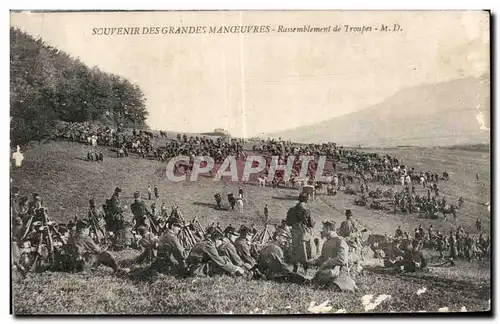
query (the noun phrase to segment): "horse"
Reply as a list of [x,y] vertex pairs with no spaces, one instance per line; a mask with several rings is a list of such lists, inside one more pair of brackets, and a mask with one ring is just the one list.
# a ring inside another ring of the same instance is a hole
[[448,213],[449,214],[452,214],[454,218],[454,221],[456,221],[457,217],[457,207],[454,205],[452,204],[448,205],[448,204],[443,207],[441,207],[439,211],[442,213],[446,221]]

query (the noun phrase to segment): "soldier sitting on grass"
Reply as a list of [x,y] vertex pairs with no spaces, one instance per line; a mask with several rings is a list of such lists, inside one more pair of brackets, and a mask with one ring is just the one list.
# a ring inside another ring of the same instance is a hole
[[316,259],[311,261],[311,264],[319,266],[319,268],[313,279],[313,283],[323,286],[329,286],[333,284],[340,288],[342,291],[346,290],[353,291],[357,288],[356,285],[349,275],[348,266],[348,259],[349,247],[343,238],[338,235],[336,231],[336,223],[327,221],[323,223],[322,237],[327,238],[322,248],[320,256]]
[[217,248],[220,256],[228,258],[231,262],[233,264],[239,267],[249,270],[252,268],[252,265],[244,262],[240,257],[237,252],[235,245],[235,240],[239,237],[239,233],[237,233],[235,228],[230,225],[224,231],[225,236],[222,240],[222,244]]
[[191,250],[187,260],[189,274],[196,276],[211,276],[221,274],[226,274],[234,276],[240,276],[246,273],[244,269],[237,266],[233,265],[229,259],[221,257],[216,248],[222,244],[223,234],[216,228],[211,228],[207,233],[205,239],[195,244]]
[[140,226],[137,228],[137,232],[141,237],[138,243],[139,247],[143,249],[143,251],[136,260],[136,262],[140,263],[154,260],[157,255],[158,239],[155,235],[150,232],[145,226]]
[[239,237],[235,240],[234,244],[236,251],[242,260],[244,262],[251,265],[253,268],[257,262],[252,255],[252,249],[251,242],[253,235],[252,230],[248,227],[243,225],[240,229],[239,233]]
[[408,248],[404,255],[402,260],[395,263],[399,268],[400,272],[411,272],[424,271],[427,267],[427,263],[426,259],[422,253],[420,249],[421,245],[420,241],[414,240]]
[[188,251],[184,249],[179,240],[178,235],[182,228],[181,220],[175,219],[168,224],[169,228],[159,237],[157,258],[151,267],[156,270],[162,272],[168,271],[174,269],[178,269],[182,270],[186,268],[186,259],[188,255]]
[[117,263],[111,254],[101,249],[92,239],[89,235],[89,224],[85,221],[79,220],[76,225],[76,234],[70,238],[67,244],[67,249],[70,253],[72,257],[72,270],[81,271],[86,271],[97,267],[102,264],[103,265],[112,268],[116,272],[129,272],[129,269],[119,267]]
[[289,282],[301,284],[308,284],[310,281],[304,277],[290,270],[284,260],[284,251],[289,243],[290,239],[290,235],[285,231],[281,229],[277,229],[273,235],[273,240],[262,248],[258,261],[258,271],[263,274],[267,280],[272,280],[280,282]]

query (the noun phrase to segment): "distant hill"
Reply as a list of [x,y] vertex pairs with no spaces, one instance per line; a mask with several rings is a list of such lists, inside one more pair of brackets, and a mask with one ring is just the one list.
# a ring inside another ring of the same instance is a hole
[[91,69],[79,60],[47,44],[41,39],[36,39],[18,29],[10,28],[10,104],[11,126],[11,145],[23,144],[33,140],[40,140],[51,132],[57,121],[79,122],[86,121],[98,121],[108,124],[119,124],[126,127],[144,127],[147,114],[144,95],[141,89],[127,80],[117,75],[106,73],[95,67]]
[[320,123],[267,135],[271,137],[280,137],[297,142],[311,142],[315,143],[333,141],[341,145],[386,146],[417,145],[422,146],[439,146],[464,144],[489,143],[490,131],[481,129],[477,118],[479,105],[485,121],[485,127],[489,129],[490,107],[489,87],[480,81],[488,80],[488,75],[481,78],[466,78],[439,84],[425,85],[400,91],[379,104],[357,112],[345,115]]

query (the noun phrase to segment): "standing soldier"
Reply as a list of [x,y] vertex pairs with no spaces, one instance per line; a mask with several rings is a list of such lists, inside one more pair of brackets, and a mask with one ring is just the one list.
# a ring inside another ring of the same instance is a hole
[[135,224],[134,228],[138,227],[143,226],[149,229],[150,227],[148,216],[152,215],[146,204],[142,200],[140,197],[140,192],[136,191],[134,194],[135,201],[130,206],[132,214],[133,212]]
[[216,203],[216,209],[221,209],[221,204],[222,198],[220,193],[216,193],[214,196]]
[[428,240],[431,241],[433,240],[434,236],[434,230],[432,224],[431,224],[428,229]]
[[156,204],[154,201],[151,205],[151,212],[153,219],[156,219]]
[[159,192],[157,187],[155,184],[154,189],[154,194],[156,199],[160,198],[159,197]]
[[106,209],[106,226],[108,231],[114,232],[118,229],[118,225],[119,221],[123,219],[122,215],[123,211],[120,200],[120,196],[122,191],[119,187],[116,187],[114,193],[111,198],[112,199],[107,200]]
[[449,242],[450,254],[450,258],[455,259],[456,259],[458,255],[457,246],[457,239],[455,235],[454,235],[452,231],[450,231],[450,234],[448,242]]
[[444,257],[444,252],[446,249],[446,243],[445,238],[438,230],[437,235],[437,251],[438,251],[440,255],[440,259],[443,259]]
[[265,223],[267,224],[269,219],[269,214],[268,205],[266,204],[264,208]]
[[243,191],[242,187],[239,187],[238,193],[238,197],[242,199],[243,199]]
[[482,225],[480,219],[479,221],[479,217],[476,221],[475,225],[476,231],[481,232],[482,228]]
[[287,225],[292,227],[291,233],[292,233],[291,263],[293,264],[293,272],[297,273],[299,263],[303,265],[304,273],[307,274],[308,266],[307,262],[312,256],[312,245],[311,238],[312,230],[315,224],[311,217],[310,211],[305,207],[309,196],[305,194],[299,194],[299,202],[293,207],[288,210],[287,215]]
[[403,232],[401,228],[401,226],[400,224],[395,232],[395,237],[396,239],[403,236]]
[[346,219],[346,220],[341,223],[338,233],[341,236],[345,238],[349,237],[352,234],[358,231],[354,222],[353,219],[352,211],[348,208],[345,213]]
[[152,198],[152,190],[151,185],[148,185],[148,190],[147,188],[148,194],[148,200],[151,200]]

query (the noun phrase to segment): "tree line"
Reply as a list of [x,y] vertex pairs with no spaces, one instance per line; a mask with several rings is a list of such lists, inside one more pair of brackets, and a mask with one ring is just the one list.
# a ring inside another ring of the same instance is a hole
[[16,28],[10,28],[10,83],[11,145],[23,144],[33,140],[40,140],[49,135],[58,121],[77,122],[92,121],[125,127],[144,128],[147,115],[145,95],[141,89],[126,79],[117,75],[104,72],[95,67],[91,68],[87,66],[78,59],[45,43],[42,39],[36,39]]

